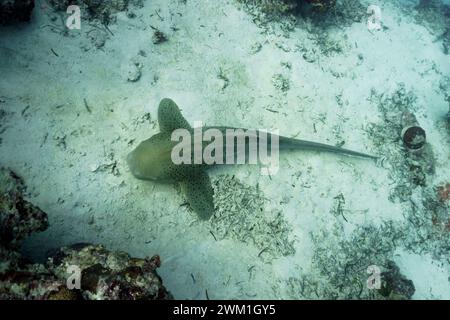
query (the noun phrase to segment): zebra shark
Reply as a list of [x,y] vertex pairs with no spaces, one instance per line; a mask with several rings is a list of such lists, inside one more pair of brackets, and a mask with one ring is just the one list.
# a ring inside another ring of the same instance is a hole
[[[131,172],[137,179],[170,182],[176,182],[180,184],[190,206],[197,214],[201,220],[208,220],[214,212],[213,189],[207,170],[214,165],[203,162],[197,163],[193,162],[176,164],[173,160],[173,151],[179,142],[172,139],[172,133],[179,128],[194,134],[194,130],[183,116],[175,102],[165,97],[160,103],[158,109],[158,120],[160,132],[141,142],[127,157],[127,162]],[[372,159],[378,159],[375,156],[325,144],[280,136],[276,136],[278,143],[279,150],[307,150],[320,151]],[[220,126],[222,127],[204,127],[208,129],[215,129],[226,135],[227,130],[236,128]],[[248,143],[251,137],[247,135],[242,141]],[[267,140],[269,149],[274,137]],[[246,148],[245,152],[247,157],[250,148]],[[188,157],[194,159],[193,151]],[[206,144],[202,142],[201,149],[205,148]],[[259,135],[256,140],[260,140]]]

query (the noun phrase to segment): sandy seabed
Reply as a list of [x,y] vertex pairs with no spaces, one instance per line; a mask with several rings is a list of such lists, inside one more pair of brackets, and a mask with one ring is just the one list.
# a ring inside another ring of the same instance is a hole
[[[394,4],[389,1],[361,1],[362,5],[376,4],[382,9],[382,30],[369,32],[364,19],[343,26],[317,27],[314,22],[291,17],[255,24],[255,9],[236,2],[156,0],[115,15],[118,20],[107,26],[83,20],[80,30],[66,30],[59,17],[44,1],[39,1],[30,24],[0,28],[0,164],[17,172],[28,184],[28,199],[49,214],[50,229],[27,240],[22,251],[40,260],[48,249],[79,242],[102,243],[110,250],[123,250],[134,256],[149,256],[158,253],[163,261],[159,273],[174,297],[184,299],[219,299],[270,299],[377,298],[366,286],[367,268],[373,264],[385,268],[387,261],[393,261],[403,276],[415,283],[414,299],[450,299],[450,227],[449,202],[439,198],[438,187],[450,182],[450,138],[445,118],[450,94],[450,60],[436,34],[418,21],[413,0]],[[134,179],[125,163],[126,155],[140,142],[159,131],[156,114],[159,101],[166,96],[177,102],[188,122],[201,121],[206,124],[275,130],[286,136],[343,146],[350,149],[382,156],[382,162],[314,152],[298,152],[281,155],[280,169],[275,176],[262,176],[257,166],[220,167],[210,172],[215,191],[216,215],[209,221],[200,221],[187,206],[179,188]],[[413,168],[397,135],[395,120],[405,109],[414,113],[427,134],[429,153],[417,165],[425,174],[419,183],[404,171]],[[154,39],[156,28],[168,39]]]

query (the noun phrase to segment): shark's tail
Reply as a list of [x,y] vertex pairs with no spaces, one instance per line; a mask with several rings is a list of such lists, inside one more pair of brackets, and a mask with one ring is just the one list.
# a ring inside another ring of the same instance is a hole
[[289,150],[307,150],[320,151],[347,155],[359,157],[368,158],[375,160],[379,158],[376,156],[363,153],[342,148],[320,143],[303,140],[289,138],[280,136],[279,140],[280,149]]
[[[307,150],[327,152],[338,154],[342,154],[359,157],[372,159],[376,160],[380,157],[363,153],[342,148],[320,143],[286,137],[277,135],[279,144],[278,147],[279,150]],[[220,130],[227,137],[227,130],[243,130],[245,139],[243,141],[245,146],[249,145],[249,137],[251,136],[255,138],[259,145],[261,142],[265,142],[269,150],[271,150],[271,146],[273,135],[266,132],[261,136],[262,131],[257,130],[250,133],[247,129],[243,129],[228,127],[204,127],[207,129],[212,128]],[[225,141],[229,140],[224,140],[224,155],[227,151]],[[245,148],[246,155],[248,154],[250,146]],[[236,148],[235,144],[235,153],[237,153]]]

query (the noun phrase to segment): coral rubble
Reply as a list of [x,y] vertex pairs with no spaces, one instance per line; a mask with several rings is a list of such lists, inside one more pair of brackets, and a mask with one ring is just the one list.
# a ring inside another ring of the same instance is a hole
[[[217,206],[217,210],[212,218],[211,225],[211,231],[217,240],[221,240],[227,238],[231,238],[245,243],[252,244],[260,250],[259,258],[265,261],[270,261],[278,257],[291,255],[295,253],[293,245],[293,241],[289,239],[289,235],[291,228],[278,210],[273,211],[269,211],[265,208],[266,204],[265,198],[259,188],[246,185],[233,176],[226,175],[222,175],[213,181],[214,195],[214,200]],[[234,190],[231,196],[229,190]]]

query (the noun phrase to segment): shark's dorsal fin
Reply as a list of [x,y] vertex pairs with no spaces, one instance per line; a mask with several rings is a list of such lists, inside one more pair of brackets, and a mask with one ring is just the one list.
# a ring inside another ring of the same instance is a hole
[[158,119],[159,125],[161,132],[173,132],[174,130],[182,128],[190,130],[191,127],[186,119],[182,115],[176,103],[172,100],[168,98],[164,98],[159,104],[158,113]]
[[191,207],[198,215],[201,220],[207,220],[211,217],[214,212],[213,196],[214,192],[208,174],[203,169],[196,174],[184,181],[180,182],[181,188],[187,197],[187,199]]

